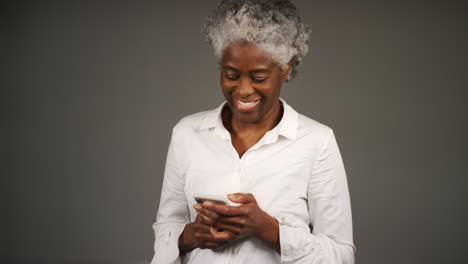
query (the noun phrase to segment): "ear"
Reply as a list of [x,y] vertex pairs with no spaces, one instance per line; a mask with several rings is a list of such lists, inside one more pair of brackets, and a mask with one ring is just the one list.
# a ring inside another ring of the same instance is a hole
[[290,63],[287,63],[283,68],[281,74],[282,82],[286,82],[289,81],[290,75],[291,67]]

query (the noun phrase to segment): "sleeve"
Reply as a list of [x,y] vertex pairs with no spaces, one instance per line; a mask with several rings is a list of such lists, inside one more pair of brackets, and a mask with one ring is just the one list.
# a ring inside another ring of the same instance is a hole
[[346,176],[341,156],[332,130],[330,130],[324,145],[321,149],[310,176],[307,196],[310,222],[313,226],[312,234],[308,228],[289,225],[280,221],[279,234],[280,232],[281,263],[350,264],[354,263],[354,259],[355,247],[353,243],[351,207]]
[[180,263],[181,261],[179,256],[178,239],[185,226],[189,221],[189,211],[184,192],[184,178],[178,165],[179,159],[176,151],[177,143],[173,132],[172,138],[168,151],[159,207],[155,223],[153,225],[155,236],[154,249],[155,253],[153,258],[151,264],[159,264]]

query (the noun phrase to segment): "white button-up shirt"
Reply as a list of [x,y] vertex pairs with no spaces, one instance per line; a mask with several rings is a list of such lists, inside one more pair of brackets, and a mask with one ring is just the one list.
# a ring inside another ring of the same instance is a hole
[[[198,264],[217,263],[257,263],[261,264],[280,263],[354,263],[354,251],[351,210],[347,180],[341,156],[332,130],[328,127],[298,113],[281,99],[284,110],[282,118],[278,125],[268,132],[240,158],[231,142],[230,134],[223,125],[221,115],[224,103],[216,109],[199,113],[185,117],[174,127],[167,158],[159,209],[153,228],[155,233],[154,256],[151,264],[184,263]],[[237,192],[252,193],[262,209],[279,221],[279,235],[281,254],[259,239],[252,237],[236,242],[224,248],[214,250],[197,248],[179,258],[178,239],[186,224],[195,220],[197,212],[192,207],[195,202],[193,195],[199,193],[224,196]],[[309,225],[313,227],[311,232]]]

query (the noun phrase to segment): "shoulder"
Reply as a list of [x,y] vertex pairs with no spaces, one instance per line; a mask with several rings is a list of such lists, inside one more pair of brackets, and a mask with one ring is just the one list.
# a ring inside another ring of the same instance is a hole
[[329,141],[331,137],[334,137],[333,130],[328,126],[313,119],[298,113],[298,137],[306,139],[311,140],[315,143],[314,145],[318,146],[322,146]]
[[218,109],[212,109],[210,110],[203,111],[188,115],[180,119],[173,128],[173,136],[185,135],[192,134],[199,130],[202,126],[208,122],[216,116]]
[[196,129],[198,125],[204,118],[209,111],[204,111],[196,113],[185,116],[179,120],[173,128],[173,133],[176,134],[187,132],[191,131]]

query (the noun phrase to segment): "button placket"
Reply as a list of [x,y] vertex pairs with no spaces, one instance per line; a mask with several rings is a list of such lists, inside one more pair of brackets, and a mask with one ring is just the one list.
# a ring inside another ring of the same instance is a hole
[[246,171],[253,154],[254,154],[254,150],[250,149],[244,154],[244,155],[241,160],[240,166],[241,184],[243,192],[249,191],[248,190],[249,182],[252,180],[246,175]]
[[243,189],[244,184],[243,173],[243,160],[242,157],[239,161],[238,168],[238,175],[240,191],[243,192],[244,188]]

